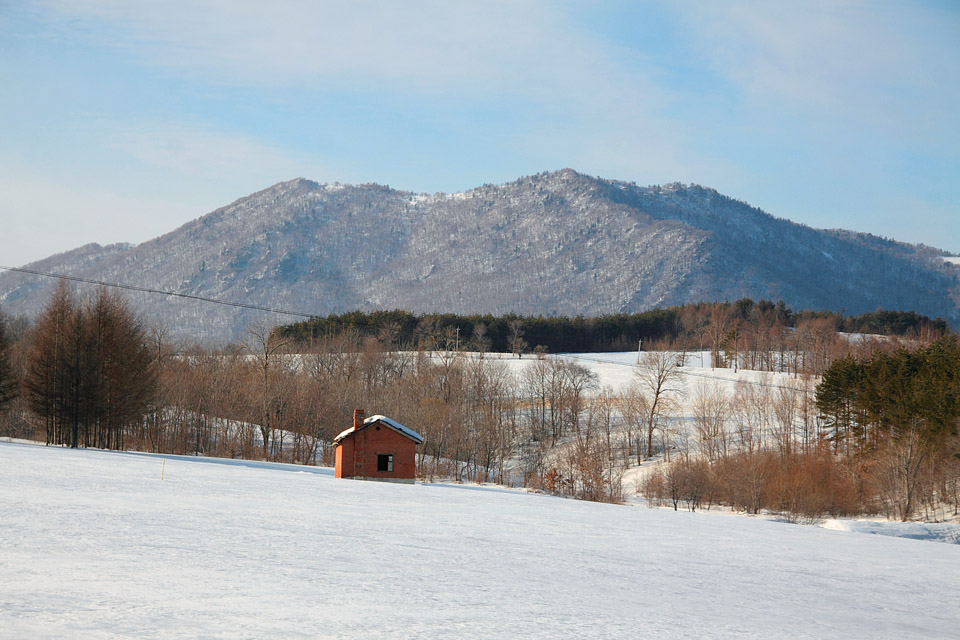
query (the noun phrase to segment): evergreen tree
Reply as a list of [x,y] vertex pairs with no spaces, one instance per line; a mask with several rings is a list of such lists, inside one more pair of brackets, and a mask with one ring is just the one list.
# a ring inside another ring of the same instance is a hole
[[944,437],[956,434],[960,417],[960,345],[954,336],[945,336],[928,346],[911,352],[902,348],[893,353],[878,352],[865,362],[859,362],[851,356],[837,359],[827,370],[817,388],[817,406],[825,426],[833,430],[833,438],[842,439],[854,435],[861,448],[886,437],[899,438],[907,434],[917,434],[925,444],[936,446]]

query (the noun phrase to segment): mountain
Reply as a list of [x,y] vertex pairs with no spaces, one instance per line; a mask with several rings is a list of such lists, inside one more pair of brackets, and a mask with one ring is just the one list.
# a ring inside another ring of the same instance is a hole
[[[699,185],[648,186],[591,177],[566,169],[454,194],[414,194],[379,185],[320,184],[300,178],[252,194],[141,245],[89,245],[27,265],[30,269],[319,315],[355,309],[398,308],[421,311],[589,315],[634,311],[692,301],[755,298],[781,299],[795,308],[834,309],[857,313],[883,308],[911,310],[960,325],[960,268],[942,251],[842,230],[818,230],[781,219]],[[153,294],[129,293],[131,299],[148,318],[160,320],[175,334],[208,339],[234,339],[264,313]],[[14,272],[0,274],[0,304],[7,313],[38,313],[56,282],[50,279]],[[287,322],[296,318],[266,314],[268,323]]]

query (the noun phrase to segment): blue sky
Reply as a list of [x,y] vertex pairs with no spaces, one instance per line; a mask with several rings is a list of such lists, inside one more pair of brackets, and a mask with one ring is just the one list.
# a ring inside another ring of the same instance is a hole
[[517,0],[506,2],[248,2],[244,0],[167,0],[161,3],[92,0],[0,1],[0,208],[5,232],[0,235],[0,264],[18,265],[90,242],[142,242],[263,187],[299,176],[323,182],[376,182],[417,192],[456,191],[560,167],[638,183],[697,182],[784,217],[816,227],[843,227],[960,252],[960,5],[956,2],[593,2]]

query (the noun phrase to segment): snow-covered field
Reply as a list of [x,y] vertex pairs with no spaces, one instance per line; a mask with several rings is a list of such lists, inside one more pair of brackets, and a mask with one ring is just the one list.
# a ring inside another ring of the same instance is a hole
[[493,488],[447,485],[395,485],[334,479],[328,469],[251,462],[182,458],[0,443],[0,638],[260,638],[371,637],[464,638],[828,637],[887,638],[960,637],[960,546],[743,518],[580,502]]
[[926,540],[956,544],[960,544],[960,524],[952,523],[908,522],[901,522],[871,519],[858,520],[846,519],[826,519],[820,526],[829,529],[867,534],[893,536],[921,540]]
[[[687,353],[684,366],[679,369],[681,375],[678,390],[686,396],[691,396],[699,386],[713,386],[732,395],[738,381],[753,385],[764,385],[774,388],[779,385],[789,384],[794,385],[799,384],[791,374],[755,371],[742,369],[735,371],[729,368],[710,368],[710,351]],[[636,379],[638,353],[626,352],[583,353],[564,353],[546,356],[570,361],[585,367],[597,375],[597,387],[591,391],[596,392],[604,388],[617,392],[627,387]],[[533,366],[536,357],[528,354],[520,358],[509,354],[487,353],[483,358],[504,363],[518,380],[526,368]],[[477,357],[473,354],[464,354],[468,357]]]

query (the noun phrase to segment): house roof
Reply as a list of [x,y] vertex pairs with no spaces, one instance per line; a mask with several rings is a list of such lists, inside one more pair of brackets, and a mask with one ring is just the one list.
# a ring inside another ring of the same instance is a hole
[[338,434],[333,440],[333,444],[337,444],[344,438],[353,433],[378,422],[413,440],[418,444],[422,444],[424,439],[420,434],[385,416],[381,415],[375,415],[365,419],[362,425],[359,429],[351,427]]

